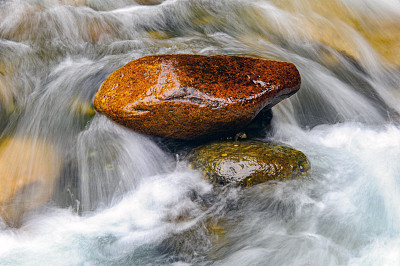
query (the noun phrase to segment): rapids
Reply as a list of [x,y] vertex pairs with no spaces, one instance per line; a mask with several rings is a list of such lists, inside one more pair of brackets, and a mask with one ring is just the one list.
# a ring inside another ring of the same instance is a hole
[[[0,0],[0,126],[2,139],[20,138],[25,143],[45,143],[59,155],[57,159],[62,165],[54,194],[46,205],[34,211],[25,213],[19,226],[13,229],[0,219],[0,265],[346,265],[400,265],[400,135],[399,119],[400,107],[400,2],[396,0],[283,0],[136,0]],[[259,185],[247,190],[227,188],[216,195],[211,185],[201,179],[201,175],[190,168],[160,140],[141,135],[115,124],[92,109],[93,98],[104,79],[115,70],[130,61],[148,55],[170,53],[246,55],[293,62],[302,75],[302,87],[298,93],[273,107],[272,129],[265,139],[285,143],[305,153],[310,160],[312,169],[307,179],[279,183],[272,186]],[[46,165],[49,161],[31,160],[35,163]],[[9,167],[19,168],[18,163]],[[30,201],[28,193],[24,199]]]

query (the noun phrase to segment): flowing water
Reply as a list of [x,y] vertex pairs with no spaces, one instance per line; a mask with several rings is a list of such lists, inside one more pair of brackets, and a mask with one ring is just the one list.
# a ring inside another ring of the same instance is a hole
[[[0,178],[12,173],[28,180],[37,170],[50,180],[46,186],[33,188],[22,197],[26,201],[39,200],[32,195],[50,190],[51,198],[45,205],[24,213],[15,228],[0,221],[0,265],[246,265],[400,265],[400,133],[399,122],[400,80],[400,2],[395,0],[337,0],[333,1],[295,0],[276,1],[258,0],[168,0],[164,1],[104,0],[2,0],[0,5],[0,124],[3,142],[11,145],[0,158]],[[304,152],[313,166],[308,178],[267,186],[261,185],[245,190],[228,188],[217,193],[197,172],[188,168],[178,155],[166,148],[160,140],[140,135],[115,124],[92,110],[93,98],[100,85],[109,74],[129,61],[148,55],[167,53],[246,55],[294,62],[302,75],[302,88],[298,93],[273,108],[272,130],[268,132],[266,139],[285,143]],[[27,165],[34,165],[21,175]]]

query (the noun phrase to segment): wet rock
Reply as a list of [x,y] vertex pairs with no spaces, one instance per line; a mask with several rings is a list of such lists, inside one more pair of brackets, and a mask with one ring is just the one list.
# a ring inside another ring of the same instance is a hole
[[87,1],[83,0],[62,0],[58,2],[59,5],[63,5],[78,6],[86,6],[88,5]]
[[0,59],[0,104],[1,108],[5,110],[8,114],[12,112],[15,108],[14,103],[14,98],[13,89],[15,89],[16,85],[13,81],[12,76],[12,72],[16,70],[14,66],[7,65],[4,61]]
[[230,135],[228,134],[219,138],[198,139],[192,140],[186,140],[166,138],[153,138],[162,149],[169,153],[172,153],[177,155],[181,158],[185,157],[188,152],[194,148],[208,143],[211,141],[224,141],[228,140],[231,141],[235,140],[254,139],[265,138],[272,133],[272,127],[271,122],[273,114],[271,109],[263,109],[251,122],[251,123],[238,132]]
[[94,108],[91,103],[81,98],[77,97],[70,102],[69,107],[72,116],[74,121],[80,128],[84,128],[93,118],[95,114],[95,112]]
[[[82,24],[80,25],[79,30],[80,35],[85,42],[98,43],[96,42],[104,41],[110,39],[116,38],[119,34],[115,28],[117,27],[121,28],[120,23],[116,20],[111,19],[99,16],[89,16],[84,19]],[[116,24],[118,26],[112,26]]]
[[222,134],[239,130],[246,125],[264,108],[269,108],[293,94],[300,88],[300,74],[294,65],[290,63],[246,57],[232,56],[220,56],[182,55],[169,55],[147,56],[133,61],[112,73],[104,82],[95,97],[94,103],[97,111],[104,114],[114,121],[143,134],[180,139],[194,139],[206,136]]
[[53,146],[38,139],[18,138],[9,138],[0,143],[0,215],[7,224],[11,226],[18,226],[21,218],[24,213],[41,206],[48,201],[53,193],[55,182],[59,175],[61,167],[61,161],[59,155]]
[[[384,63],[388,62],[400,67],[400,25],[398,16],[394,12],[390,14],[389,12],[382,13],[379,9],[366,11],[365,7],[357,6],[338,0],[333,0],[326,3],[316,0],[299,0],[291,1],[285,0],[273,1],[281,9],[290,11],[296,18],[298,29],[308,39],[314,40],[325,44],[340,52],[342,52],[359,61],[366,57],[365,52],[359,48],[362,46],[359,37],[362,37],[380,56]],[[355,30],[360,36],[354,34]]]
[[71,110],[75,115],[79,116],[83,116],[92,117],[95,115],[95,111],[93,107],[90,103],[85,101],[78,98],[76,98],[71,104]]
[[203,170],[206,178],[218,185],[225,185],[230,184],[248,187],[269,181],[291,179],[291,178],[304,175],[309,169],[309,163],[305,155],[301,152],[292,148],[269,142],[250,140],[246,141],[222,142],[215,142],[201,146],[192,150],[186,157],[192,167]]
[[137,3],[141,5],[157,5],[162,3],[164,1],[162,0],[136,0]]

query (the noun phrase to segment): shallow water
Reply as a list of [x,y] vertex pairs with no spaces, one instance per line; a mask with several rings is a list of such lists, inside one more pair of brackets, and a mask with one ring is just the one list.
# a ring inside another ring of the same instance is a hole
[[[167,264],[226,265],[400,265],[400,211],[397,206],[400,199],[400,129],[398,125],[400,68],[396,60],[396,38],[400,23],[400,3],[396,1],[359,0],[315,1],[310,0],[272,1],[227,0],[221,1],[167,0],[155,6],[127,0],[111,1],[90,0],[62,1],[0,1],[0,125],[3,139],[22,138],[25,144],[46,142],[59,154],[62,167],[53,198],[45,206],[24,215],[19,228],[12,228],[0,223],[0,265],[163,265]],[[116,69],[128,62],[146,55],[166,53],[215,54],[235,54],[290,61],[298,67],[302,77],[302,88],[298,93],[273,108],[273,126],[266,139],[285,143],[304,152],[311,162],[312,170],[308,178],[268,186],[260,185],[247,190],[226,189],[217,194],[200,174],[188,168],[178,155],[165,148],[159,140],[140,135],[115,124],[91,109],[94,95],[105,78]]]

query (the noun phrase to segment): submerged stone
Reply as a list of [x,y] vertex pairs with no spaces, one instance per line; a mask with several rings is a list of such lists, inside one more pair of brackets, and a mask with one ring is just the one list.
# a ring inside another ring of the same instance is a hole
[[323,2],[318,0],[272,0],[278,7],[291,12],[296,19],[299,34],[306,38],[323,43],[340,52],[344,53],[358,61],[362,61],[366,56],[365,54],[366,50],[359,48],[368,44],[380,55],[384,63],[388,62],[396,67],[400,66],[400,26],[398,14],[389,12],[382,13],[379,9],[372,8],[365,13],[366,9],[357,7],[340,0],[332,0],[327,2]]
[[13,80],[12,75],[15,70],[16,72],[16,70],[15,66],[6,64],[3,60],[0,59],[0,107],[5,110],[7,114],[11,113],[14,109],[15,108],[14,97],[14,93],[13,88],[14,90],[17,86]]
[[136,4],[137,3],[141,5],[157,5],[162,3],[164,1],[162,0],[136,0]]
[[144,134],[181,139],[193,139],[217,134],[225,134],[229,132],[236,131],[248,124],[263,108],[269,108],[293,94],[300,88],[300,76],[296,67],[290,63],[248,57],[232,56],[211,56],[179,54],[175,55],[165,55],[147,56],[133,61],[112,73],[104,82],[95,97],[94,103],[96,110],[118,123]]
[[59,175],[61,168],[61,159],[53,146],[40,140],[25,138],[10,138],[3,141],[0,145],[0,214],[3,220],[10,226],[18,226],[22,215],[26,212],[41,206],[48,201],[53,193],[55,182]]
[[70,111],[73,116],[73,120],[81,127],[84,127],[93,118],[95,114],[95,110],[93,106],[90,103],[90,102],[83,99],[77,97],[71,101],[69,107]]
[[270,181],[290,179],[296,177],[304,175],[310,168],[307,157],[301,152],[289,147],[269,142],[251,140],[247,141],[221,142],[212,143],[201,146],[190,151],[186,158],[194,168],[201,169],[204,173],[206,179],[210,179],[214,184],[221,185],[232,184],[247,187]]

